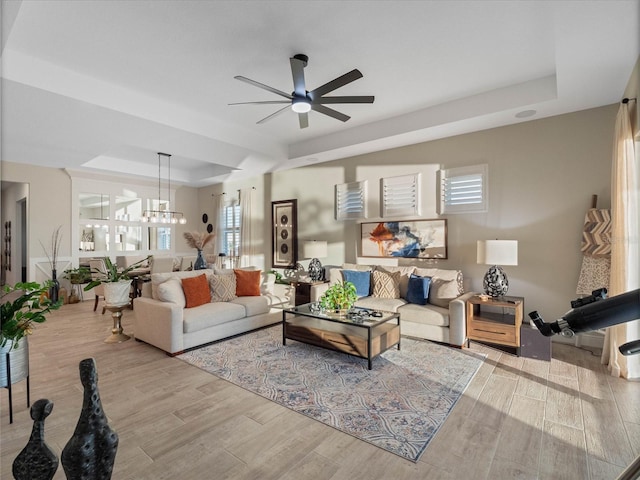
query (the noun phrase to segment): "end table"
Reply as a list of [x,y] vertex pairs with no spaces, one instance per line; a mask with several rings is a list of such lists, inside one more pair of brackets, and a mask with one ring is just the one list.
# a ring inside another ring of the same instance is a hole
[[497,344],[516,348],[516,354],[520,355],[520,331],[522,323],[524,306],[524,298],[520,297],[507,296],[495,298],[476,295],[466,300],[466,308],[467,346],[471,340]]

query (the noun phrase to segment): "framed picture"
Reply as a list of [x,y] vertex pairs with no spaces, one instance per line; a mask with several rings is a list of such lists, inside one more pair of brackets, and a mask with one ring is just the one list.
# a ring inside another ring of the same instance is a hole
[[361,223],[361,257],[391,257],[437,259],[447,259],[447,219],[435,219],[433,220],[416,220]]
[[276,268],[294,268],[298,260],[297,243],[297,199],[292,199],[272,202],[272,223],[273,227],[272,246],[272,266]]

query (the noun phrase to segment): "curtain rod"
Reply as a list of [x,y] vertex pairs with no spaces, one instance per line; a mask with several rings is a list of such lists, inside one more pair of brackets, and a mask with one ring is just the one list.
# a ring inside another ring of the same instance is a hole
[[634,101],[636,100],[635,96],[634,98],[626,98],[622,99],[621,103],[626,104],[630,102],[630,101]]
[[[226,195],[226,192],[223,192],[219,194],[211,194],[212,197],[224,195]],[[257,188],[252,186],[251,189],[253,190],[257,190],[255,189]],[[237,189],[237,192],[240,192],[241,190],[242,189]]]

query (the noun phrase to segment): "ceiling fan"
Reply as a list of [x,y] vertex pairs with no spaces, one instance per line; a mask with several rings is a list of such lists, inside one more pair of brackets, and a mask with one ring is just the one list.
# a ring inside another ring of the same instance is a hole
[[304,70],[308,62],[308,56],[301,54],[296,54],[290,60],[294,87],[294,91],[290,94],[242,76],[235,76],[234,78],[281,96],[287,100],[260,101],[232,103],[228,105],[257,104],[286,104],[283,108],[258,121],[257,124],[261,124],[271,119],[290,108],[298,114],[300,128],[308,128],[308,112],[312,110],[327,115],[343,122],[348,121],[350,117],[324,105],[327,104],[366,103],[374,103],[374,96],[333,96],[325,97],[325,95],[364,76],[359,70],[355,69],[311,91],[306,90]]

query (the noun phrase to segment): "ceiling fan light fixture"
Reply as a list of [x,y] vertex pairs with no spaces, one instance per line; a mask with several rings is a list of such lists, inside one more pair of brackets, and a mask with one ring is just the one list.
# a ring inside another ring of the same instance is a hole
[[311,105],[307,99],[301,98],[293,98],[291,107],[294,112],[299,113],[306,113],[310,111],[311,109]]

